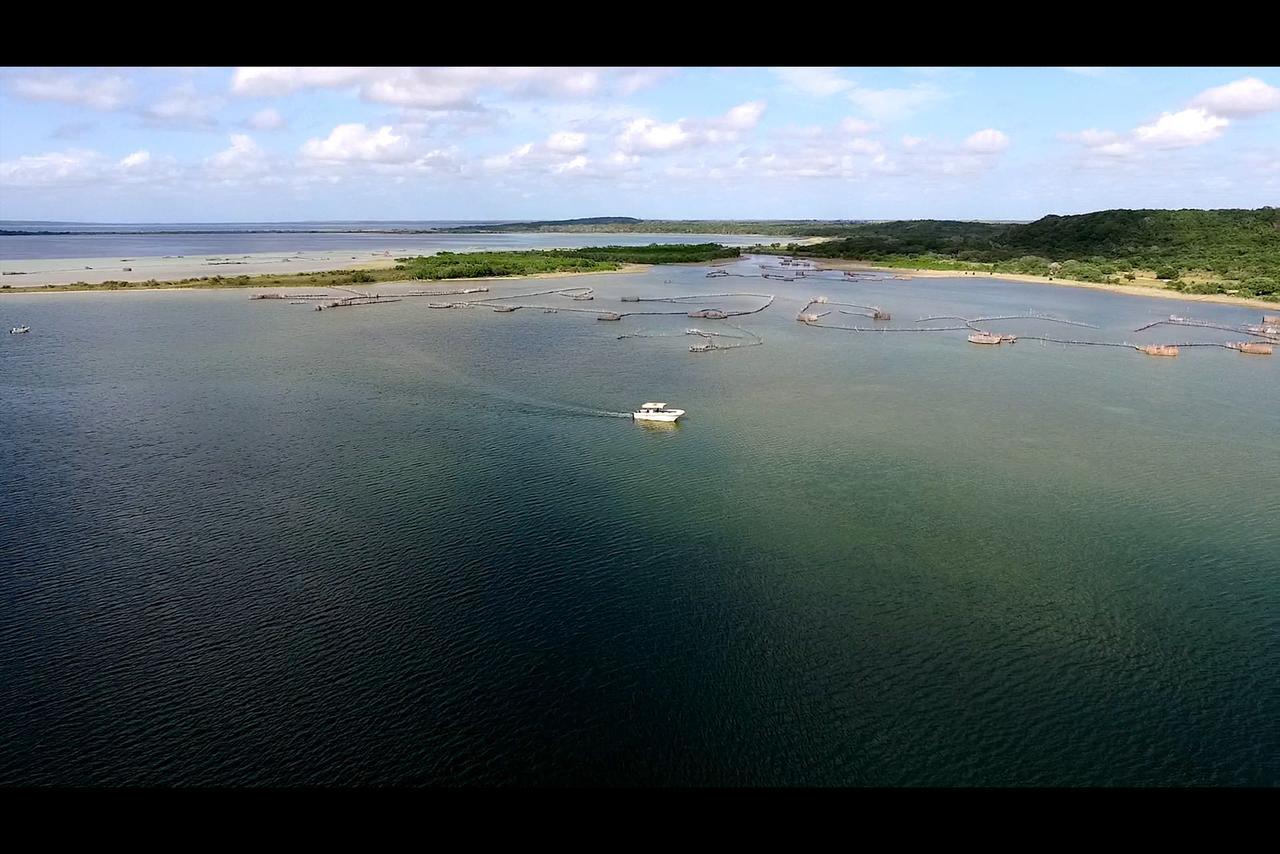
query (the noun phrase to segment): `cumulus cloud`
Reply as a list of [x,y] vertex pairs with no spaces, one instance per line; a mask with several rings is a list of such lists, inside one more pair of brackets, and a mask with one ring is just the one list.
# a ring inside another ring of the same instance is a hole
[[304,156],[315,160],[332,161],[356,161],[386,163],[402,163],[412,159],[408,137],[397,134],[389,124],[372,131],[360,122],[336,126],[326,139],[313,138],[304,143],[301,150]]
[[1245,117],[1280,109],[1280,88],[1272,87],[1259,79],[1250,77],[1207,90],[1192,100],[1191,106],[1201,108],[1216,116],[1235,117]]
[[255,113],[245,121],[246,126],[256,130],[267,131],[276,130],[284,127],[285,121],[277,110],[270,108],[265,108]]
[[296,68],[274,67],[240,67],[233,73],[232,90],[237,95],[266,96],[283,96],[306,88],[326,88],[352,86],[358,85],[372,69],[363,67],[316,67]]
[[89,186],[100,187],[116,184],[133,184],[165,180],[171,181],[180,175],[180,169],[168,158],[157,160],[146,150],[136,151],[118,160],[114,160],[96,151],[85,149],[70,149],[65,151],[23,156],[0,162],[0,186],[15,188],[45,188]]
[[731,108],[725,116],[717,121],[727,128],[733,130],[746,130],[756,127],[766,108],[766,103],[762,101],[752,101]]
[[1118,133],[1114,131],[1091,128],[1076,132],[1058,134],[1061,140],[1079,145],[1084,150],[1080,165],[1092,168],[1100,168],[1139,159],[1142,155],[1135,137]]
[[966,149],[972,152],[982,154],[992,154],[1005,150],[1009,144],[1009,138],[999,130],[989,128],[978,131],[966,138],[964,145]]
[[568,161],[558,164],[553,167],[553,171],[559,174],[584,170],[588,164],[588,158],[582,155],[578,155]]
[[89,150],[74,149],[62,152],[54,152],[38,155],[25,155],[10,160],[0,161],[0,185],[14,187],[67,186],[88,183],[93,180],[104,159],[100,154]]
[[551,134],[546,143],[547,148],[558,153],[572,154],[582,151],[586,145],[586,135],[582,133],[561,131]]
[[210,156],[205,163],[211,177],[223,181],[236,181],[260,176],[268,171],[268,160],[266,154],[252,138],[245,134],[231,134],[229,147]]
[[706,119],[680,119],[674,122],[664,123],[645,117],[634,119],[625,126],[615,139],[618,150],[629,155],[661,154],[684,148],[712,143],[734,142],[758,124],[766,108],[764,101],[752,101],[735,106],[722,116]]
[[498,67],[240,67],[233,73],[231,89],[234,94],[248,96],[278,96],[312,88],[339,88],[356,89],[364,100],[426,110],[479,108],[478,96],[489,89],[509,95],[572,98],[590,97],[611,91],[628,94],[653,85],[673,73],[671,69],[502,66]]
[[28,100],[50,101],[86,107],[101,111],[112,111],[124,106],[130,95],[131,85],[122,75],[81,75],[47,73],[33,76],[16,78],[9,87],[13,93]]
[[215,123],[213,115],[224,103],[222,97],[202,95],[193,83],[188,82],[171,89],[166,96],[143,111],[143,115],[150,123],[177,127],[204,128],[212,127]]
[[693,135],[684,129],[683,122],[660,123],[648,118],[640,118],[629,123],[616,140],[619,150],[628,153],[658,153],[673,150],[691,144],[694,139]]
[[119,161],[119,165],[126,168],[135,168],[143,166],[149,162],[151,158],[150,153],[146,150],[140,150],[132,153],[123,158]]
[[1245,118],[1280,108],[1280,90],[1256,78],[1249,77],[1203,91],[1182,110],[1162,113],[1159,117],[1124,134],[1108,130],[1089,129],[1073,133],[1060,134],[1060,139],[1080,145],[1088,152],[1084,165],[1102,165],[1141,158],[1144,151],[1185,149],[1205,144],[1221,138],[1234,118]]
[[488,169],[498,171],[508,169],[529,157],[534,152],[534,143],[526,143],[503,154],[496,155],[483,159],[483,165]]
[[1174,113],[1164,113],[1154,122],[1134,129],[1134,137],[1137,142],[1161,149],[1181,148],[1200,145],[1220,137],[1229,123],[1227,119],[1211,114],[1203,108],[1190,108]]

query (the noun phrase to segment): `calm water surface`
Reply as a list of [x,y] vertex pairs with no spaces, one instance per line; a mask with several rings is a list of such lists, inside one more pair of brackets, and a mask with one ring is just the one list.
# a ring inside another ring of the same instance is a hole
[[[809,328],[792,319],[811,293],[888,308],[897,327],[927,314],[1042,311],[1104,326],[1062,336],[1134,341],[1231,340],[1228,334],[1131,329],[1174,312],[1226,323],[1258,320],[1253,310],[964,278],[865,283],[704,279],[705,267],[673,267],[565,280],[597,288],[594,308],[619,309],[618,296],[743,291],[778,293],[774,307],[741,321],[765,346],[691,355],[685,327],[727,329],[711,321],[649,316],[602,324],[589,314],[430,310],[424,300],[321,314],[282,302],[249,302],[244,291],[0,296],[0,326],[30,323],[33,333],[0,339],[0,685],[0,784],[1277,785],[1280,775],[1280,360],[1200,347],[1166,360],[1112,348],[974,347],[960,333],[875,335]],[[690,411],[677,429],[651,429],[608,415],[657,398]],[[993,327],[1030,335],[1063,332],[1050,324],[1012,320]],[[617,340],[635,330],[672,336]]]
[[[760,235],[600,233],[461,233],[457,234],[314,232],[267,232],[103,234],[88,230],[70,234],[40,234],[0,235],[0,263],[0,267],[9,272],[33,269],[32,260],[67,259],[140,259],[183,256],[334,251],[388,251],[407,254],[433,254],[439,251],[500,251],[518,249],[572,248],[607,245],[642,245],[656,243],[716,242],[728,245],[767,245],[784,238]],[[62,226],[49,226],[54,231]]]

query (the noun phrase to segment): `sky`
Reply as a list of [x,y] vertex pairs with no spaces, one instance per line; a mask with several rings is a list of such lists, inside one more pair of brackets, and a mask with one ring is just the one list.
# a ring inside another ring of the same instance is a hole
[[551,219],[597,216],[685,219],[878,219],[923,218],[1019,220],[1113,208],[1251,208],[1280,203],[1280,68],[1128,68],[1120,67],[882,68],[316,67],[166,68],[0,68],[0,219],[99,222],[214,222]]

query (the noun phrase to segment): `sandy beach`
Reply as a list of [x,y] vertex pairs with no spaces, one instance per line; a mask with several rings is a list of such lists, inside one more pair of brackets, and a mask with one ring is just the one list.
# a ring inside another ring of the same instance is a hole
[[149,280],[168,281],[199,277],[321,272],[338,269],[374,269],[394,266],[395,258],[382,252],[346,252],[316,251],[289,253],[267,253],[227,256],[183,256],[126,258],[30,259],[0,261],[0,284],[18,288],[50,284],[61,285],[77,283],[98,284],[108,281],[144,282]]
[[811,258],[825,268],[843,270],[870,271],[924,278],[986,278],[1020,282],[1093,289],[1138,296],[1178,300],[1186,302],[1206,302],[1275,310],[1280,304],[1276,302],[1223,294],[1189,294],[1155,285],[1121,285],[1086,282],[1039,276],[977,271],[951,271],[893,267],[880,267],[863,262],[821,258]]
[[[266,292],[271,293],[310,292],[336,289],[322,284],[283,285],[221,286],[142,287],[113,289],[87,288],[81,290],[70,286],[75,282],[55,283],[58,287],[46,290],[19,290],[19,288],[40,287],[37,283],[15,285],[9,290],[0,290],[0,298],[6,294],[31,296],[36,295],[54,296],[69,293],[120,294],[220,290],[243,290],[252,293]],[[456,283],[495,282],[518,282],[530,280],[555,279],[606,274],[635,273],[649,269],[651,265],[623,263],[617,271],[566,271],[530,274],[526,275],[456,279],[407,279],[359,284],[359,290],[395,295],[395,288],[433,286],[448,287]],[[382,259],[355,264],[321,267],[314,269],[287,269],[287,273],[318,272],[337,269],[365,269],[386,268],[394,265],[394,260]],[[148,275],[138,278],[117,280],[144,282],[148,280],[167,281],[183,278],[192,278],[190,274],[170,274],[162,278],[158,275]],[[239,272],[225,275],[258,275],[282,272],[278,269]],[[97,281],[108,281],[117,277],[108,277]]]

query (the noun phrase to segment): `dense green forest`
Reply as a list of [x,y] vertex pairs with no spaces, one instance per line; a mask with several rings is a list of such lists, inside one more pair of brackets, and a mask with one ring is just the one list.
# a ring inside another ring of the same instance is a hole
[[894,266],[941,269],[968,269],[1050,276],[1082,281],[1122,283],[1145,272],[1167,282],[1169,287],[1192,293],[1236,293],[1242,296],[1280,298],[1280,211],[1272,207],[1253,210],[1114,210],[1074,216],[1047,216],[1030,224],[994,224],[929,220],[857,224],[835,232],[829,241],[807,246],[789,245],[786,250],[807,256],[859,259]]
[[649,264],[702,262],[740,256],[739,248],[710,244],[652,244],[645,246],[606,246],[567,250],[536,250],[501,252],[439,253],[435,255],[399,258],[394,268],[257,275],[200,277],[171,281],[150,280],[138,282],[113,281],[13,288],[2,286],[11,291],[148,289],[161,288],[331,287],[422,279],[434,280],[512,276],[565,272],[604,272],[616,270],[626,263]]

